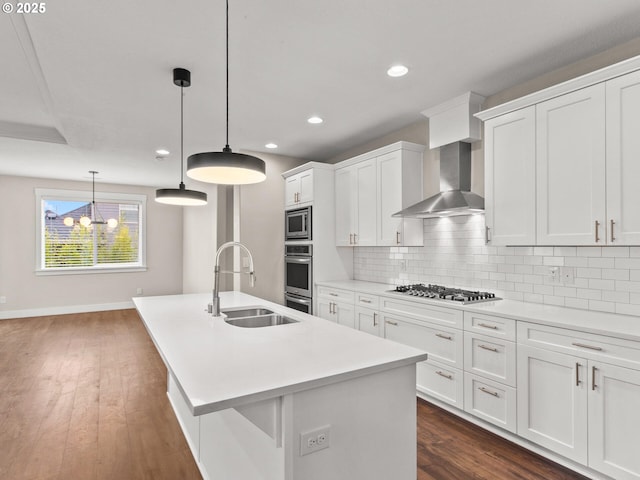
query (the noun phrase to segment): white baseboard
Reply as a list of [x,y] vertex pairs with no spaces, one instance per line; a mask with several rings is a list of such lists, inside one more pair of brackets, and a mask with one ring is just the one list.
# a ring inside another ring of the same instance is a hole
[[56,315],[102,311],[125,309],[134,308],[133,301],[124,302],[100,304],[82,305],[70,305],[29,309],[5,311],[0,311],[0,320],[6,319]]

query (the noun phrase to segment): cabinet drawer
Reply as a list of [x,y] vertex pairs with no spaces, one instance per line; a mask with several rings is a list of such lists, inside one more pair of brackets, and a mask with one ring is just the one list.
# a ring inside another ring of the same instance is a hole
[[464,337],[464,370],[511,386],[516,386],[516,352],[515,343],[498,338],[483,336],[473,333],[465,332]]
[[463,365],[463,331],[424,322],[417,322],[407,318],[382,313],[381,317],[384,328],[385,338],[407,345],[421,349],[427,352],[430,360],[434,360],[443,364],[462,369]]
[[455,328],[463,329],[463,312],[457,309],[435,306],[419,301],[414,302],[410,301],[397,300],[392,298],[382,297],[380,300],[380,309],[384,312],[392,314],[401,315],[418,320],[422,320]]
[[517,425],[516,406],[516,391],[514,388],[465,372],[464,375],[464,407],[465,411],[515,434]]
[[518,343],[595,360],[607,362],[634,369],[640,369],[640,342],[622,339],[555,327],[524,322],[518,322],[517,333]]
[[379,297],[375,295],[372,295],[364,293],[356,292],[355,297],[355,304],[362,307],[369,308],[377,310],[379,307]]
[[330,288],[332,287],[318,286],[318,296],[327,298],[337,302],[349,303],[354,304],[355,293],[353,291],[340,289]]
[[512,319],[477,313],[471,312],[464,312],[464,327],[465,331],[475,332],[481,334],[501,338],[512,341],[516,340],[516,322]]
[[463,409],[463,391],[464,387],[463,378],[463,373],[460,369],[445,367],[434,362],[425,361],[417,363],[416,370],[417,390],[421,393],[428,395],[458,408]]

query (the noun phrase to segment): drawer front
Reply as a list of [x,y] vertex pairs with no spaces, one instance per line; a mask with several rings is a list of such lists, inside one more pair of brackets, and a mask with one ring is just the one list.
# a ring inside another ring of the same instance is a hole
[[398,316],[382,313],[381,318],[384,326],[385,338],[424,350],[428,353],[429,359],[453,367],[463,369],[463,332],[459,330],[409,319]]
[[391,314],[400,315],[414,319],[443,325],[459,329],[463,329],[463,311],[452,308],[440,307],[431,305],[417,301],[418,302],[405,301],[382,297],[380,300],[380,308],[383,312]]
[[504,339],[512,341],[516,341],[516,321],[512,319],[483,314],[468,312],[464,312],[464,330],[468,331]]
[[358,306],[377,310],[379,307],[379,297],[375,295],[371,295],[369,294],[356,292],[355,297],[355,302],[356,306]]
[[514,388],[465,372],[464,375],[464,407],[465,411],[513,433],[516,432],[517,419],[516,412],[516,391]]
[[561,328],[524,322],[518,322],[517,338],[519,343],[557,352],[578,356],[584,358],[612,363],[634,369],[640,369],[640,342],[577,331]]
[[330,299],[335,302],[354,303],[355,295],[353,291],[331,288],[332,287],[318,286],[318,296],[323,297]]
[[497,338],[478,335],[470,332],[465,332],[464,337],[464,369],[477,375],[515,387],[516,383],[516,343]]
[[464,400],[463,395],[464,384],[463,381],[463,373],[460,369],[446,367],[430,361],[416,363],[416,380],[418,392],[428,395],[453,406],[462,409]]

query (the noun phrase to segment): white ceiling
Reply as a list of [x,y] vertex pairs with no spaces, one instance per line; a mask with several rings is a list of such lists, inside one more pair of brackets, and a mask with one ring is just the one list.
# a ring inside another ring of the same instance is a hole
[[[470,90],[486,96],[634,38],[640,21],[640,3],[636,0],[356,0],[327,1],[307,0],[230,0],[230,146],[235,150],[266,151],[263,144],[274,141],[280,147],[272,153],[320,161],[422,119],[419,112]],[[2,60],[0,92],[0,174],[85,180],[89,169],[99,170],[102,182],[174,187],[179,182],[179,88],[172,84],[172,68],[183,67],[192,71],[192,86],[185,90],[185,154],[222,149],[225,143],[224,120],[224,0],[138,0],[61,0],[46,3],[46,13],[25,15],[0,14],[0,52]],[[394,79],[385,75],[387,67],[400,62],[411,68],[407,76]],[[156,161],[154,151],[161,146],[173,152],[165,161]],[[326,119],[322,125],[310,125],[305,120],[314,113]]]

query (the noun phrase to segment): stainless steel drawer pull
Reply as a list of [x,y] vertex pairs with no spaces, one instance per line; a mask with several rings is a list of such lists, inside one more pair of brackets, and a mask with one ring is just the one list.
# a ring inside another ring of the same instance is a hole
[[489,390],[484,387],[479,387],[479,390],[483,392],[491,395],[495,397],[499,397],[499,394],[496,392]]
[[572,343],[572,345],[578,347],[585,348],[598,351],[602,351],[604,349],[601,347],[594,346],[578,343]]
[[486,345],[481,344],[477,346],[485,350],[487,350],[498,353],[498,349],[493,347],[486,346]]
[[401,243],[400,238],[400,232],[396,232],[396,244],[400,244]]
[[378,326],[377,319],[377,315],[378,315],[375,311],[373,314],[373,327]]
[[595,243],[597,243],[600,241],[599,234],[599,230],[600,222],[596,220],[595,221]]
[[435,336],[448,340],[452,340],[452,338],[451,336],[443,335],[445,334],[436,333]]
[[490,240],[489,234],[490,228],[489,226],[485,226],[485,244],[489,244]]
[[616,239],[614,233],[614,228],[615,222],[612,218],[610,221],[610,234],[611,242],[614,242]]
[[386,321],[387,324],[397,326],[398,324],[397,322],[389,320]]
[[582,365],[576,362],[576,377],[575,375],[576,386],[580,386],[579,385],[581,382],[579,378],[579,369],[581,366]]
[[360,299],[361,302],[370,304],[372,303],[371,300],[364,299]]
[[498,328],[498,326],[486,324],[484,323],[478,323],[479,328],[480,327],[492,329],[497,330]]
[[594,366],[592,366],[592,390],[595,390],[597,386],[595,381],[596,371],[598,369]]
[[331,296],[338,297],[339,295],[335,293],[330,292],[329,295]]
[[453,376],[451,374],[447,374],[441,371],[436,371],[436,375],[437,373],[438,375],[448,379],[451,380],[453,379]]

